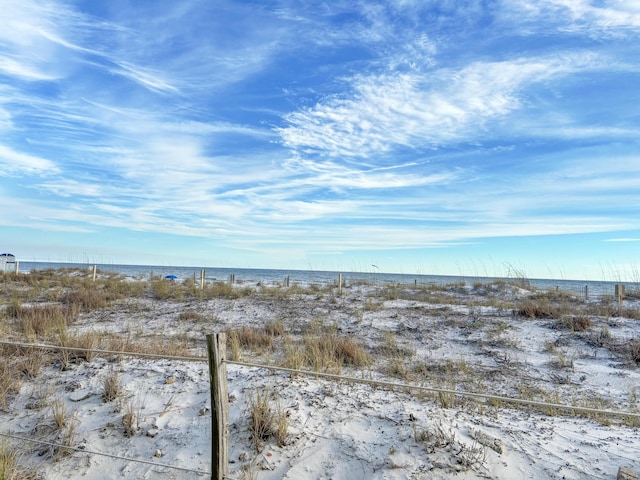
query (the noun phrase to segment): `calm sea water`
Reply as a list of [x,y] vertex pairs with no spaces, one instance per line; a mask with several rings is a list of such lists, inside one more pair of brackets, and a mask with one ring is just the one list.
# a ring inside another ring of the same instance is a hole
[[[233,268],[161,266],[96,264],[99,271],[114,272],[132,278],[147,278],[152,275],[157,276],[175,275],[178,279],[195,278],[199,281],[202,270],[205,270],[205,281],[227,281],[230,275],[235,275],[235,281],[249,284],[273,284],[282,283],[287,276],[292,284],[297,283],[302,285],[315,284],[325,284],[337,282],[338,275],[342,273],[345,284],[361,281],[382,285],[388,284],[425,285],[433,284],[440,285],[459,283],[472,286],[475,282],[488,283],[497,279],[490,277],[396,274],[380,272],[350,272],[299,270],[281,270]],[[613,295],[616,282],[546,279],[526,279],[536,289],[556,289],[582,294],[586,285],[591,296]],[[19,264],[20,272],[26,273],[35,270],[55,269],[68,267],[92,269],[94,264],[72,263],[30,262],[26,261]],[[640,287],[637,283],[626,282],[625,285],[627,290],[637,291]],[[514,278],[502,280],[514,281]]]

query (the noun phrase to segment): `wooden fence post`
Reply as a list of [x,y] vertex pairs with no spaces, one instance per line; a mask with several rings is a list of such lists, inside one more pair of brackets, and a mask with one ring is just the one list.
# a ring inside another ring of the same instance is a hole
[[93,270],[92,279],[95,284],[96,279],[97,269],[97,267],[94,263]]
[[205,271],[203,268],[201,271],[201,289],[204,289],[205,275]]
[[339,273],[338,278],[338,294],[341,295],[342,295],[343,280],[343,276],[342,273]]
[[619,314],[619,316],[622,316],[623,303],[623,299],[625,291],[625,287],[624,284],[616,284],[615,287],[615,294],[618,300]]
[[227,376],[225,360],[226,352],[226,333],[217,333],[206,335],[208,354],[210,383],[211,393],[212,439],[212,480],[223,480],[228,475],[228,436],[229,432],[228,419],[228,401]]

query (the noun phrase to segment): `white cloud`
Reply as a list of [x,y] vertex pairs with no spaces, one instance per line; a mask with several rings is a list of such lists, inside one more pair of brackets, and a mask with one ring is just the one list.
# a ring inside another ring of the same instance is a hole
[[38,184],[37,187],[55,194],[62,197],[75,197],[79,196],[92,197],[102,197],[105,193],[104,188],[99,183],[81,182],[77,180],[61,178],[54,181],[47,182]]
[[147,66],[136,65],[134,61],[126,61],[133,54],[125,46],[115,49],[109,40],[118,37],[130,37],[133,33],[123,28],[80,13],[59,2],[34,2],[29,0],[17,1],[9,0],[7,5],[3,4],[3,14],[0,18],[0,39],[5,41],[7,49],[19,62],[10,57],[0,58],[0,70],[8,74],[30,80],[50,80],[68,77],[76,70],[85,68],[89,65],[103,69],[108,72],[128,79],[149,90],[176,93],[177,89],[165,74]]
[[11,173],[21,173],[41,175],[54,174],[59,172],[59,169],[54,162],[44,158],[18,152],[4,145],[0,144],[0,164],[3,165],[3,171]]
[[634,1],[620,0],[604,0],[600,1],[586,0],[541,0],[533,2],[528,0],[520,0],[516,2],[507,0],[503,4],[499,12],[506,14],[510,21],[520,26],[526,25],[528,29],[536,30],[542,27],[548,30],[555,27],[558,32],[583,33],[595,37],[622,37],[629,34],[636,35],[640,25],[640,4]]
[[119,75],[130,79],[149,89],[163,92],[178,93],[178,89],[163,78],[163,74],[157,71],[151,69],[133,65],[123,61],[119,61],[117,64],[117,68],[110,68],[109,71],[114,74]]
[[528,86],[574,72],[597,68],[596,57],[586,54],[535,58],[498,62],[475,62],[458,70],[438,69],[426,74],[407,73],[357,76],[351,79],[352,94],[327,98],[312,107],[292,112],[285,117],[288,126],[278,129],[284,145],[294,150],[309,153],[323,153],[331,156],[370,157],[377,153],[385,153],[396,147],[431,148],[467,140],[481,133],[486,122],[494,118],[503,116],[522,106],[522,91]]
[[7,57],[0,57],[0,72],[2,72],[6,75],[16,76],[28,80],[38,81],[47,80],[53,80],[57,78],[56,76],[40,71],[33,65],[27,64],[24,60],[20,62]]

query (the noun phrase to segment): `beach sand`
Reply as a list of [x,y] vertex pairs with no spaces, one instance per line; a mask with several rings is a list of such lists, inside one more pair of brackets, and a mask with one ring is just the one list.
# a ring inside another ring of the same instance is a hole
[[[626,317],[590,315],[588,328],[581,332],[569,329],[567,318],[527,318],[513,309],[535,293],[512,285],[465,286],[457,285],[421,293],[411,288],[362,284],[345,287],[340,295],[336,287],[297,288],[295,294],[276,286],[236,286],[255,289],[258,293],[234,298],[159,300],[149,296],[119,300],[104,308],[81,314],[68,333],[98,332],[138,340],[174,339],[190,346],[189,354],[206,358],[205,335],[244,327],[259,330],[268,324],[281,325],[285,334],[273,337],[273,348],[244,348],[239,359],[247,362],[281,364],[288,350],[302,347],[306,337],[335,335],[352,339],[367,351],[372,362],[365,366],[335,365],[332,370],[342,375],[547,402],[639,413],[637,394],[640,384],[639,366],[624,355],[624,344],[640,337],[640,321]],[[230,479],[436,479],[440,478],[553,479],[615,478],[619,466],[640,470],[640,441],[639,420],[561,411],[554,408],[517,406],[495,401],[473,401],[465,397],[333,380],[231,364],[227,366],[229,397],[229,461]],[[23,445],[21,463],[33,467],[47,479],[178,478],[206,478],[211,469],[211,418],[208,367],[206,362],[99,355],[89,361],[73,362],[63,371],[57,361],[45,365],[36,378],[26,379],[1,416],[0,432],[59,443],[68,429],[73,428],[72,445],[85,451],[51,457],[51,446]],[[274,410],[286,416],[287,433],[281,446],[275,437],[265,439],[257,450],[250,434],[250,407],[257,394],[267,395]],[[105,402],[102,395],[106,376],[118,374],[123,390],[117,401]],[[58,430],[52,425],[53,403],[65,405],[68,428]],[[87,451],[181,467],[186,471],[100,456]],[[48,407],[33,407],[41,397],[47,399]]]

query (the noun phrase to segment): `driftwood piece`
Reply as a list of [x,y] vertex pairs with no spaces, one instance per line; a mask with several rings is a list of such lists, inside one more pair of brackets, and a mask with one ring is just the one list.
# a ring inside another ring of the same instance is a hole
[[639,479],[638,472],[635,470],[631,468],[621,467],[620,466],[617,475],[616,480],[637,480]]

